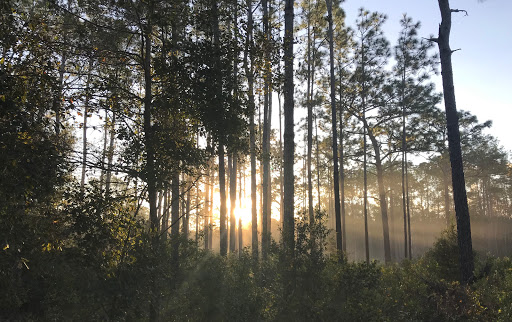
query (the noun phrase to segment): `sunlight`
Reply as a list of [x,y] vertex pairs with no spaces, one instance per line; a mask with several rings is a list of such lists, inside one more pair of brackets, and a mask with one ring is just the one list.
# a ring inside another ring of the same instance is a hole
[[252,221],[251,205],[251,201],[250,197],[248,198],[242,198],[241,202],[237,200],[237,205],[235,209],[235,214],[237,222],[238,224],[239,218],[240,220],[241,218],[243,227],[248,227],[251,225]]

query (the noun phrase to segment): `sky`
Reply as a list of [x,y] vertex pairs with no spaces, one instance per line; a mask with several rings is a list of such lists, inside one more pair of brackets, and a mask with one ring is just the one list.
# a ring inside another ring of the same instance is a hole
[[[494,125],[487,132],[497,138],[502,146],[508,151],[512,151],[512,142],[510,132],[510,128],[512,124],[512,53],[512,0],[450,0],[451,9],[463,9],[468,11],[468,17],[461,13],[452,13],[451,49],[462,49],[453,54],[452,58],[457,106],[457,110],[466,110],[477,116],[480,122],[492,120]],[[376,11],[386,14],[388,19],[384,26],[384,33],[393,47],[396,42],[400,28],[399,22],[403,14],[407,13],[415,21],[419,21],[423,24],[418,35],[427,38],[431,35],[437,36],[438,28],[441,19],[437,0],[346,0],[342,5],[346,13],[346,24],[352,27],[355,23],[359,8],[363,7],[370,11]],[[442,91],[441,75],[433,77],[437,90]]]

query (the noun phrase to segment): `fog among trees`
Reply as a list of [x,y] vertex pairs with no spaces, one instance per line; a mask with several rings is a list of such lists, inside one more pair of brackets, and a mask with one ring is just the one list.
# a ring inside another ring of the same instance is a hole
[[[404,13],[396,43],[390,43],[382,27],[387,15],[361,7],[357,17],[346,17],[341,0],[260,1],[62,0],[35,1],[7,0],[0,4],[0,285],[0,321],[86,320],[129,321],[274,321],[293,320],[443,321],[447,320],[508,321],[512,319],[512,221],[512,155],[488,132],[493,120],[480,120],[463,106],[456,107],[451,60],[457,58],[450,46],[451,15],[465,15],[463,8],[451,8],[448,0],[431,1],[441,12],[440,30],[421,30],[421,23]],[[442,76],[442,89],[433,85]]]

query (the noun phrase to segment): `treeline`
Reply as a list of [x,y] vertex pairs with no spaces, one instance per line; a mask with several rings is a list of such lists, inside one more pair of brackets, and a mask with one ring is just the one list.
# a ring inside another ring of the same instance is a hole
[[[376,258],[388,263],[424,254],[440,231],[455,222],[445,113],[438,108],[441,98],[431,80],[438,68],[431,42],[419,37],[419,23],[404,15],[397,44],[391,46],[382,31],[386,16],[361,9],[352,29],[346,26],[341,2],[302,1],[293,21],[293,2],[260,1],[95,1],[7,1],[0,3],[2,27],[0,31],[0,222],[2,307],[2,319],[28,319],[142,319],[229,319],[231,308],[244,309],[239,319],[281,319],[287,311],[280,305],[292,296],[298,302],[315,297],[314,310],[298,317],[332,314],[363,319],[361,301],[347,297],[346,288],[369,290],[360,298],[377,300],[373,282],[411,271],[391,273],[369,262]],[[511,254],[512,169],[506,153],[496,139],[484,133],[492,122],[481,123],[468,112],[459,112],[459,117],[468,195],[476,249],[502,256]],[[341,283],[322,304],[320,292],[332,279]],[[308,285],[326,276],[303,276],[288,267],[301,269],[304,274],[328,274],[325,284]],[[225,307],[219,308],[214,294],[221,280]],[[375,310],[386,306],[373,306],[369,318],[391,316]],[[200,298],[191,294],[206,283],[207,296]],[[342,295],[346,309],[329,308]],[[346,259],[365,260],[366,264],[347,264]]]

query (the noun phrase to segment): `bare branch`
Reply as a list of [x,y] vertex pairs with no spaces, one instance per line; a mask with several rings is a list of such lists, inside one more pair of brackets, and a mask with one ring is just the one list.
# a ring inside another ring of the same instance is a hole
[[430,37],[431,38],[426,38],[422,37],[422,39],[432,42],[434,42],[438,43],[438,38]]
[[460,12],[464,12],[466,17],[467,15],[468,17],[468,12],[466,10],[460,9],[450,9],[451,12],[457,12],[455,13]]

